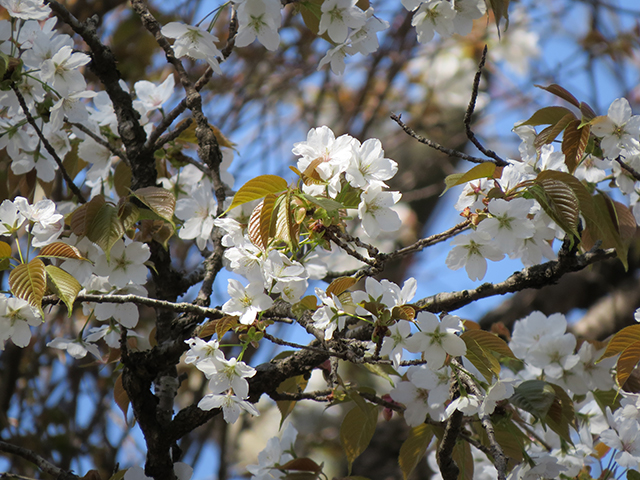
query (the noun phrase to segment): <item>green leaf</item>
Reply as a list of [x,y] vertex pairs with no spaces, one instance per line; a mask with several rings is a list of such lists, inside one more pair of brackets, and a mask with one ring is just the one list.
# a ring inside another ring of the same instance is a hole
[[345,182],[345,184],[340,192],[336,197],[336,201],[345,207],[349,209],[358,208],[361,201],[361,190],[353,187],[349,184]]
[[540,88],[549,92],[570,103],[576,107],[580,109],[580,103],[572,94],[562,87],[556,84],[552,84],[548,86],[534,85],[535,87]]
[[173,220],[175,210],[176,200],[174,194],[168,190],[158,187],[144,187],[131,193],[146,206],[160,217],[175,227]]
[[530,126],[547,125],[554,125],[561,121],[565,116],[572,116],[575,120],[576,116],[573,112],[565,107],[557,106],[543,107],[537,111],[528,119],[517,126],[532,125]]
[[102,207],[105,205],[106,201],[102,195],[97,195],[86,204],[82,205],[72,212],[70,220],[70,225],[71,229],[76,235],[81,237],[87,235],[88,228],[95,217]]
[[12,249],[10,245],[5,242],[0,241],[0,259],[5,259],[11,257],[12,253]]
[[567,233],[568,233],[579,239],[578,227],[580,210],[580,205],[577,197],[571,188],[563,181],[552,178],[540,177],[540,174],[532,186],[527,190],[540,204],[545,212]]
[[46,288],[46,271],[44,263],[38,258],[34,258],[28,263],[19,265],[12,270],[9,275],[9,286],[10,290],[13,295],[26,301],[31,305],[37,308],[43,314],[41,304]]
[[391,386],[395,387],[393,380],[390,375],[399,375],[391,365],[366,363],[363,363],[362,366],[370,372],[388,381]]
[[492,10],[494,14],[495,21],[499,37],[500,35],[500,23],[503,17],[506,21],[505,32],[508,27],[509,21],[508,13],[509,1],[511,0],[489,0],[490,5]]
[[536,417],[540,419],[545,417],[555,399],[556,395],[555,391],[552,385],[542,380],[527,380],[516,387],[512,396],[509,400],[515,406],[529,412]]
[[[303,375],[300,375],[292,377],[285,380],[277,387],[276,391],[279,393],[303,393],[308,383],[308,379]],[[285,420],[291,413],[298,401],[281,400],[276,402],[277,407],[281,414],[281,419],[280,426],[281,428]]]
[[585,125],[580,129],[581,120],[574,120],[569,123],[565,129],[562,144],[562,151],[565,156],[565,163],[570,173],[574,171],[581,161],[588,143],[590,134],[590,125]]
[[336,212],[339,210],[347,208],[339,202],[329,198],[321,197],[317,197],[303,193],[300,193],[299,196],[303,198],[309,202],[314,204],[324,209],[328,212]]
[[375,431],[378,415],[378,411],[377,406],[364,402],[363,406],[357,405],[346,414],[340,429],[340,437],[341,443],[348,461],[348,469],[350,475],[353,462],[368,446]]
[[468,335],[469,331],[465,331],[461,336],[466,345],[467,350],[464,356],[472,363],[489,383],[491,383],[494,377],[498,376],[501,368],[498,359],[491,353],[483,349],[475,340],[472,336]]
[[482,178],[491,178],[495,171],[496,166],[495,163],[489,162],[485,162],[474,167],[464,173],[460,173],[449,175],[445,178],[446,187],[440,196],[444,195],[448,190],[454,186],[461,185],[474,180]]
[[458,480],[472,480],[474,471],[474,462],[470,444],[466,441],[458,440],[454,447],[452,454],[452,459],[459,468]]
[[118,209],[109,203],[104,203],[96,213],[87,227],[86,237],[93,242],[100,246],[105,253],[108,261],[110,258],[110,251],[114,244],[123,236],[125,229],[118,214]]
[[50,289],[66,304],[68,311],[68,316],[71,317],[73,310],[73,305],[78,294],[82,288],[79,282],[69,273],[62,269],[52,265],[48,265],[46,268],[47,278],[49,281]]
[[574,426],[575,414],[573,407],[573,402],[566,392],[560,386],[549,383],[555,392],[555,397],[544,419],[547,425],[564,440],[568,443],[572,445],[572,441],[569,428],[570,426]]
[[249,181],[237,191],[230,206],[225,212],[226,213],[236,207],[241,205],[264,197],[269,194],[275,194],[283,191],[287,189],[287,181],[281,177],[273,175],[261,175]]
[[626,476],[627,480],[640,480],[640,472],[639,472],[636,470],[631,470],[631,469],[627,471]]
[[614,248],[618,257],[626,269],[628,269],[627,255],[629,246],[636,230],[635,218],[626,206],[618,202],[611,200],[604,192],[600,192],[593,197],[594,210],[592,219],[585,216],[587,220],[587,225],[582,236],[583,249],[590,249],[598,240],[602,240],[601,248]]
[[427,449],[432,440],[434,435],[432,427],[427,424],[421,424],[411,429],[407,440],[402,445],[400,449],[398,461],[404,478],[406,480],[425,455]]

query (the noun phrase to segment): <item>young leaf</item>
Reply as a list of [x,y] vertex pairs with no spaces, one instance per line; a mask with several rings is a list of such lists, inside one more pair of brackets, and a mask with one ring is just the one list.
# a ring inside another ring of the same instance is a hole
[[102,195],[97,195],[87,203],[79,207],[71,214],[70,225],[72,231],[79,237],[86,236],[89,226],[106,201]]
[[273,175],[261,175],[249,181],[237,191],[230,206],[225,212],[225,213],[240,205],[262,198],[269,194],[275,194],[286,190],[287,186],[287,181],[281,177]]
[[119,217],[117,208],[109,204],[104,203],[92,219],[87,228],[86,234],[87,238],[101,247],[105,253],[108,261],[109,259],[112,246],[122,237],[125,232],[124,227]]
[[574,120],[568,124],[565,130],[562,143],[562,151],[565,155],[565,163],[570,173],[574,171],[582,159],[589,140],[591,126],[585,125],[580,129],[581,120]]
[[559,134],[566,128],[568,124],[575,120],[576,120],[576,116],[571,112],[563,117],[557,122],[541,131],[536,137],[534,141],[534,147],[539,150],[543,145],[550,144],[554,141]]
[[500,35],[500,23],[503,17],[506,21],[505,28],[505,32],[508,27],[509,19],[508,14],[509,0],[489,0],[490,5],[492,10],[494,14],[495,21],[499,37]]
[[26,264],[20,264],[9,273],[9,287],[12,294],[17,297],[27,301],[30,304],[38,309],[42,313],[41,303],[46,289],[46,271],[44,263],[39,258],[35,258]]
[[471,330],[466,330],[460,337],[473,339],[481,348],[494,352],[501,356],[504,356],[516,359],[516,357],[503,339],[492,333],[482,330],[475,329]]
[[473,480],[474,464],[473,456],[471,452],[471,448],[468,442],[460,440],[455,444],[452,454],[452,459],[459,468],[458,480]]
[[554,125],[561,121],[565,117],[569,115],[575,119],[576,117],[574,113],[565,107],[557,106],[543,107],[537,111],[528,119],[517,126],[532,125],[530,126],[547,125]]
[[398,461],[404,478],[406,480],[424,456],[429,445],[433,438],[434,434],[431,426],[423,423],[411,429],[408,437],[402,445],[400,449]]
[[561,438],[570,444],[573,444],[572,441],[569,428],[571,426],[575,427],[574,423],[575,417],[575,413],[573,407],[573,402],[563,388],[557,385],[548,383],[553,388],[555,395],[554,401],[550,407],[544,420],[554,432],[558,434]]
[[80,251],[76,247],[60,242],[55,242],[41,248],[38,257],[43,258],[74,259],[79,260],[89,260],[81,256]]
[[295,251],[298,246],[299,226],[293,219],[291,202],[292,198],[291,191],[288,191],[283,197],[281,202],[278,202],[277,206],[274,206],[274,213],[272,216],[272,227],[275,226],[275,230],[273,235],[274,239],[279,240],[285,243],[291,251]]
[[76,297],[82,288],[80,284],[71,274],[60,268],[49,264],[46,268],[47,278],[52,291],[64,302],[68,310],[68,316],[71,317],[73,310],[73,305]]
[[351,473],[351,468],[354,461],[368,446],[375,431],[378,415],[378,411],[377,406],[367,403],[362,407],[357,405],[345,415],[340,430],[340,439],[347,458],[349,474]]
[[622,329],[613,336],[609,342],[605,351],[598,361],[596,363],[604,359],[615,356],[622,352],[628,347],[633,344],[640,341],[640,325],[632,325]]
[[358,278],[352,277],[338,277],[332,281],[330,285],[327,287],[326,292],[329,297],[331,293],[337,296],[341,294],[354,285],[358,282]]
[[450,175],[445,178],[446,187],[441,196],[454,186],[461,185],[474,180],[482,178],[491,178],[495,171],[496,167],[495,163],[489,162],[484,162],[472,168],[468,171],[464,173],[459,173]]
[[552,84],[548,86],[534,85],[535,87],[540,88],[549,92],[570,103],[580,109],[580,103],[572,94],[562,87],[556,84]]
[[579,238],[578,227],[579,220],[580,206],[578,199],[571,188],[563,182],[552,178],[537,178],[533,186],[527,190],[540,204],[545,212],[566,232],[573,235],[574,237]]
[[133,195],[157,215],[168,222],[173,225],[173,218],[175,210],[176,200],[172,192],[163,188],[155,187],[145,187],[132,192]]
[[272,194],[268,194],[254,209],[249,219],[248,230],[249,236],[253,244],[262,250],[266,250],[270,240],[270,228],[274,207],[277,197]]
[[640,341],[637,341],[627,346],[621,354],[616,365],[616,381],[619,386],[623,386],[640,360]]

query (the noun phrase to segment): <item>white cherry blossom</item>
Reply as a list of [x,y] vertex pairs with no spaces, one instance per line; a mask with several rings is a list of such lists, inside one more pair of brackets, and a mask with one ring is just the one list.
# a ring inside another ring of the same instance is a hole
[[454,357],[460,356],[466,354],[466,344],[457,334],[462,331],[462,324],[460,318],[456,316],[447,315],[440,321],[437,316],[429,312],[421,311],[416,317],[415,322],[420,331],[414,334],[408,342],[409,346],[408,350],[415,353],[421,353],[427,362],[427,366],[432,370],[438,370],[444,365],[447,355]]
[[233,279],[229,279],[228,288],[228,293],[231,298],[222,307],[222,312],[232,315],[237,315],[241,324],[250,325],[254,322],[259,312],[266,310],[273,305],[273,301],[269,296],[264,293],[264,286],[262,282],[255,282],[251,283],[245,287],[237,280]]
[[242,410],[244,410],[254,416],[258,416],[261,414],[254,405],[246,401],[235,395],[228,393],[230,394],[210,394],[203,397],[198,404],[198,408],[205,411],[211,410],[214,408],[222,408],[225,422],[230,423],[234,423],[237,421]]
[[375,238],[381,231],[390,232],[396,231],[400,228],[402,223],[397,212],[390,208],[401,200],[401,193],[397,192],[383,191],[381,185],[372,185],[361,195],[361,202],[358,207],[358,215],[362,222],[362,226],[366,234],[370,237]]
[[243,362],[233,358],[227,360],[223,357],[213,354],[199,361],[196,365],[198,369],[202,371],[209,380],[209,389],[212,393],[217,394],[225,392],[231,388],[236,395],[243,399],[247,397],[249,392],[249,386],[246,378],[251,378],[256,374],[256,370]]
[[132,242],[125,246],[124,240],[118,240],[112,247],[109,260],[105,256],[101,256],[96,263],[94,272],[98,275],[107,276],[110,284],[121,289],[130,283],[140,285],[146,283],[147,276],[149,272],[147,267],[143,264],[150,258],[150,251],[148,245],[138,242]]
[[505,254],[492,245],[492,239],[488,234],[478,231],[473,231],[468,234],[457,236],[450,244],[455,247],[447,254],[446,264],[450,269],[455,270],[465,267],[468,275],[471,280],[482,280],[486,274],[487,266],[486,258],[495,261],[501,261]]
[[17,346],[22,347],[26,347],[29,343],[31,339],[31,333],[30,326],[37,326],[41,324],[43,320],[35,308],[30,305],[24,300],[12,297],[3,296],[0,296],[0,350],[4,350],[4,344],[9,338]]
[[412,20],[412,24],[416,29],[419,43],[426,43],[433,39],[436,32],[443,37],[451,36],[454,30],[454,25],[453,20],[456,13],[452,4],[445,0],[429,0],[422,3],[414,14]]
[[162,34],[170,38],[176,39],[173,47],[176,57],[188,56],[197,60],[204,60],[210,65],[215,73],[222,74],[218,60],[222,55],[214,43],[219,39],[207,31],[196,26],[187,25],[180,22],[171,22],[161,28]]
[[631,144],[633,139],[637,140],[640,135],[640,116],[636,115],[632,116],[632,111],[627,99],[623,98],[617,98],[609,107],[607,116],[598,118],[591,126],[591,132],[596,135],[602,137],[601,142],[601,147],[608,158],[612,159],[618,156],[621,152],[621,150],[626,148]]
[[365,13],[361,9],[356,6],[357,0],[325,0],[322,4],[321,10],[322,14],[320,20],[318,33],[322,34],[326,32],[333,41],[339,44],[344,42],[347,38],[349,28],[356,29],[362,27],[366,21]]

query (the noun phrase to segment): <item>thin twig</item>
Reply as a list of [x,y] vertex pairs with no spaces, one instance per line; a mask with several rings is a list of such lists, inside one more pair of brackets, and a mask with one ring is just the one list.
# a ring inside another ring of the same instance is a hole
[[[453,157],[460,158],[471,162],[480,164],[488,162],[488,160],[477,157],[455,150],[445,147],[436,142],[429,139],[418,134],[401,120],[401,116],[392,113],[389,117],[393,120],[410,136],[420,142],[434,149]],[[501,166],[506,166],[508,162],[502,161],[495,161],[496,165]]]
[[12,82],[11,87],[15,94],[28,122],[34,129],[48,153],[52,156],[69,188],[77,197],[79,202],[85,204],[86,200],[80,190],[75,184],[64,167],[62,161],[55,150],[46,138],[41,130],[38,126],[30,112],[23,97],[16,84]]
[[345,242],[344,242],[331,230],[327,229],[324,233],[329,240],[333,242],[339,247],[343,249],[347,254],[368,265],[372,267],[377,267],[377,263],[374,259],[367,258],[360,254],[352,248]]
[[614,159],[621,167],[623,169],[633,176],[635,179],[640,181],[640,172],[639,172],[632,167],[626,163],[622,161],[621,156],[619,156]]
[[478,94],[480,80],[485,63],[487,54],[487,45],[485,45],[478,68],[474,78],[471,98],[464,116],[464,123],[467,137],[483,154],[495,160],[495,163],[499,166],[506,166],[507,162],[497,155],[494,151],[485,149],[475,136],[471,129],[471,118],[474,111]]
[[312,400],[320,402],[330,402],[334,400],[333,394],[332,390],[326,389],[328,390],[317,391],[305,393],[303,392],[299,393],[283,392],[271,392],[268,394],[273,400],[278,401],[289,401]]
[[82,124],[70,122],[66,120],[70,125],[76,128],[92,138],[95,142],[103,146],[109,150],[112,154],[117,156],[121,158],[125,163],[129,164],[129,161],[124,151],[113,146],[110,143]]
[[57,467],[41,456],[28,449],[0,441],[0,451],[19,456],[34,464],[43,471],[53,476],[58,480],[78,480],[81,478],[70,472]]
[[419,240],[413,244],[388,254],[382,254],[379,256],[382,261],[386,262],[390,260],[410,254],[418,252],[427,247],[441,242],[446,240],[471,227],[471,220],[466,220],[445,231]]

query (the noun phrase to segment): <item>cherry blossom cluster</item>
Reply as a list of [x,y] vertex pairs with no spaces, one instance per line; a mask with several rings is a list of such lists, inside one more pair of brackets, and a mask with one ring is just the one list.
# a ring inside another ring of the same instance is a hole
[[271,479],[276,480],[285,478],[286,474],[281,467],[285,465],[295,458],[294,445],[298,433],[291,422],[287,422],[285,427],[281,429],[279,436],[275,436],[269,439],[266,446],[258,455],[258,465],[247,465],[247,471],[252,474],[252,480],[266,480]]
[[[459,210],[471,214],[482,212],[487,214],[472,232],[456,237],[451,243],[453,247],[446,260],[447,266],[454,270],[464,267],[472,280],[480,280],[486,275],[487,259],[500,262],[506,255],[512,258],[520,258],[525,266],[539,264],[544,258],[553,260],[556,256],[552,248],[553,238],[562,238],[564,233],[548,216],[537,201],[520,197],[519,191],[524,183],[535,178],[540,171],[551,170],[568,172],[564,154],[555,150],[553,145],[545,145],[539,148],[534,145],[537,132],[533,126],[516,126],[515,131],[522,141],[519,147],[521,159],[512,161],[503,170],[500,179],[482,179],[470,182],[465,186],[455,206]],[[598,117],[590,129],[599,139],[604,158],[587,155],[574,172],[576,178],[594,186],[613,180],[621,192],[626,195],[637,222],[640,222],[640,184],[614,160],[620,158],[632,168],[640,168],[640,115],[633,116],[628,101],[622,97],[612,102],[607,116]],[[496,187],[505,198],[490,197],[489,192]]]
[[480,18],[486,13],[486,5],[484,0],[430,0],[426,1],[418,0],[402,0],[403,5],[408,11],[413,11],[412,25],[416,28],[419,43],[426,43],[431,41],[436,33],[445,38],[455,33],[465,36],[470,33],[473,25],[473,20]]
[[[613,359],[598,361],[602,353],[590,343],[584,342],[578,347],[576,337],[567,331],[567,321],[563,315],[555,314],[548,317],[539,312],[534,312],[525,318],[516,322],[509,345],[514,354],[522,361],[520,369],[516,371],[503,366],[499,377],[491,383],[477,382],[482,389],[481,394],[462,391],[455,400],[450,400],[450,384],[460,367],[444,363],[434,355],[465,355],[464,342],[454,333],[460,331],[460,320],[447,314],[440,322],[432,313],[420,312],[415,322],[421,331],[409,337],[411,323],[401,320],[396,323],[390,337],[386,337],[384,345],[394,345],[394,350],[384,349],[380,352],[389,352],[391,358],[403,350],[410,352],[421,351],[416,346],[421,343],[426,365],[411,366],[390,393],[391,398],[405,406],[404,418],[408,425],[414,427],[428,420],[445,421],[456,409],[467,416],[492,414],[498,405],[505,407],[508,399],[513,404],[514,393],[523,382],[541,380],[561,386],[571,397],[578,415],[577,430],[573,431],[575,447],[568,449],[559,436],[539,422],[534,422],[534,415],[519,408],[518,414],[531,424],[536,438],[540,438],[549,449],[533,443],[526,451],[536,460],[531,465],[524,461],[511,472],[509,479],[534,478],[557,478],[560,472],[568,478],[574,478],[592,455],[597,456],[594,446],[599,441],[615,450],[615,460],[620,467],[637,469],[640,462],[640,437],[638,429],[638,395],[619,392],[623,397],[620,408],[612,414],[610,409],[599,406],[594,397],[600,392],[611,391],[614,387],[611,371]],[[477,450],[473,456],[477,461],[476,471],[483,469],[496,474],[493,464]],[[484,378],[467,359],[463,358],[463,370],[477,379]],[[403,324],[408,325],[404,332],[400,332]]]
[[336,138],[333,132],[325,125],[309,131],[306,141],[294,144],[293,153],[301,157],[297,164],[298,171],[304,172],[314,161],[315,169],[323,182],[319,184],[303,185],[303,191],[313,195],[326,195],[330,198],[335,198],[344,188],[345,182],[352,187],[361,191],[361,200],[358,206],[358,215],[365,233],[370,237],[375,238],[383,231],[391,232],[399,229],[401,224],[399,216],[391,207],[400,201],[401,193],[383,190],[388,187],[384,182],[392,178],[396,173],[398,168],[396,162],[385,157],[380,140],[373,138],[361,143],[356,139],[346,134]]
[[249,393],[249,386],[246,379],[255,376],[256,370],[236,358],[226,359],[224,354],[220,349],[218,341],[214,339],[207,342],[197,337],[185,341],[190,347],[185,358],[185,363],[192,364],[199,370],[203,372],[209,381],[208,386],[211,392],[203,397],[198,404],[199,408],[206,411],[216,408],[222,408],[224,420],[228,423],[235,423],[239,417],[242,409],[253,415],[258,416],[259,412],[253,404],[245,400]]

